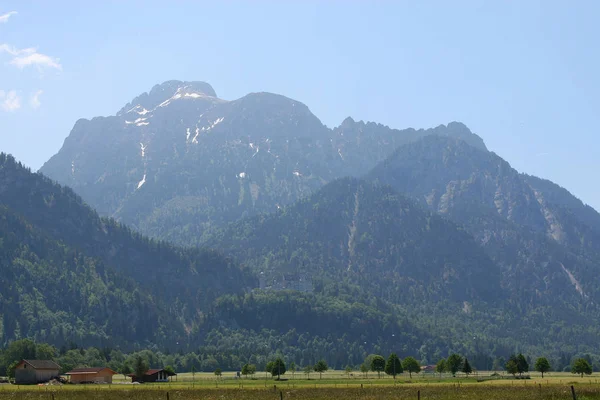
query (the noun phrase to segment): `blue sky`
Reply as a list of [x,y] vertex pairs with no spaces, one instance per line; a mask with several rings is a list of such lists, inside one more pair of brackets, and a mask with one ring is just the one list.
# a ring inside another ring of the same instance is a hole
[[484,138],[489,148],[508,160],[518,170],[555,181],[600,210],[598,139],[597,129],[600,125],[600,56],[598,50],[600,2],[510,1],[290,1],[120,1],[17,1],[0,1],[0,151],[9,152],[36,170],[59,149],[77,119],[114,114],[120,107],[155,84],[171,79],[209,81],[221,98],[234,99],[254,91],[273,91],[303,102],[330,128],[348,117],[379,122],[395,128],[428,128],[457,119]]

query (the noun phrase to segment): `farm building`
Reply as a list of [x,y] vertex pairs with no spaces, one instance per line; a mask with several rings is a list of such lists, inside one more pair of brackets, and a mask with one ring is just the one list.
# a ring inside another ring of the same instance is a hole
[[116,372],[106,367],[99,367],[97,368],[78,368],[68,372],[66,374],[70,379],[70,383],[103,383],[112,384],[113,376]]
[[138,378],[135,374],[131,374],[127,375],[132,379],[132,382],[137,382],[141,383],[148,382],[168,382],[170,376],[173,376],[177,374],[171,374],[163,369],[150,369],[145,374],[142,379]]
[[34,384],[46,382],[59,377],[60,366],[53,361],[49,360],[23,360],[16,366],[15,373],[15,384]]

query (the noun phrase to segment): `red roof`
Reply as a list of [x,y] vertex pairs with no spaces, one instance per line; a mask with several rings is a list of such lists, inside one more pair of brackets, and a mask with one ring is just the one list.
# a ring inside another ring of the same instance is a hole
[[19,366],[23,364],[24,363],[29,365],[33,368],[35,369],[56,370],[60,370],[60,366],[53,361],[49,360],[23,360],[17,365]]
[[159,372],[163,371],[163,369],[151,369],[146,372],[146,375],[153,375]]
[[[167,372],[163,369],[149,369],[145,374],[146,376],[150,376],[158,373],[162,371],[163,371]],[[131,377],[136,377],[136,374],[134,373],[132,373],[127,376]],[[174,375],[176,375],[175,373]]]
[[66,373],[66,375],[91,374],[96,374],[106,369],[110,371],[113,375],[117,373],[109,368],[107,367],[94,367],[92,368],[78,368],[74,369],[71,371]]

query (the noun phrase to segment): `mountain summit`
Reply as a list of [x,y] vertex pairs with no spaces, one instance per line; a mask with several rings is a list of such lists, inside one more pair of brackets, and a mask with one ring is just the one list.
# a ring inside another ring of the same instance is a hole
[[328,129],[304,104],[277,94],[265,93],[252,93],[233,101],[220,100],[209,83],[200,82],[168,81],[137,97],[113,116],[78,121],[60,151],[41,168],[42,172],[60,183],[71,186],[102,215],[115,217],[148,235],[187,245],[196,244],[205,231],[243,217],[276,210],[314,192],[330,181],[345,176],[361,176],[389,156],[398,147],[429,135],[450,136],[461,139],[485,149],[483,141],[462,124],[454,123],[427,130],[397,130],[378,124],[347,119],[336,129]]
[[178,99],[196,99],[202,97],[212,97],[216,99],[217,95],[211,85],[205,82],[197,81],[185,81],[171,80],[154,86],[151,90],[140,95],[135,98],[118,112],[117,116],[123,115],[127,113],[134,112],[140,115],[145,115],[150,110],[152,110],[159,106],[167,105],[167,103]]

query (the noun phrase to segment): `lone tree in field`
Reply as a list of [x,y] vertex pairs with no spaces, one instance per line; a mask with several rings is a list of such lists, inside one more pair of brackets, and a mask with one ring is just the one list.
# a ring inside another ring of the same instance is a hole
[[571,372],[574,374],[580,374],[582,378],[584,374],[591,375],[592,373],[592,367],[589,362],[585,359],[583,358],[579,358],[574,361]]
[[364,374],[365,378],[368,378],[368,375],[369,367],[367,367],[366,363],[362,363],[360,366],[360,371]]
[[542,375],[542,380],[544,376],[544,373],[550,371],[551,367],[549,362],[545,357],[541,357],[536,360],[535,367],[536,371],[541,373]]
[[310,374],[312,371],[312,367],[309,365],[308,365],[304,367],[303,372],[307,375],[307,379],[310,380]]
[[514,376],[518,373],[519,370],[517,360],[515,356],[511,355],[505,366],[506,371]]
[[385,359],[380,355],[376,355],[372,357],[370,366],[371,370],[378,373],[378,377],[380,378],[381,374],[385,369]]
[[347,376],[347,378],[349,378],[351,373],[352,373],[353,370],[351,366],[349,365],[348,364],[345,368],[345,372]]
[[292,361],[290,364],[290,370],[292,374],[292,379],[294,379],[294,376],[297,368],[295,362]]
[[221,368],[216,368],[214,372],[214,374],[217,378],[222,376],[222,372]]
[[412,379],[412,373],[416,373],[418,374],[421,370],[421,368],[419,362],[414,358],[409,356],[405,358],[402,362],[402,367],[403,365],[404,370],[408,371],[409,373],[410,378]]
[[440,380],[442,376],[442,373],[446,371],[446,366],[447,364],[446,359],[442,359],[436,364],[435,371],[440,374]]
[[448,358],[446,362],[446,370],[452,373],[453,378],[459,370],[462,364],[463,360],[461,356],[457,354],[453,354],[448,357]]
[[241,374],[244,376],[246,376],[250,374],[249,369],[250,364],[246,363],[248,364],[243,365],[242,369],[241,370]]
[[266,370],[271,373],[272,376],[277,376],[277,380],[279,380],[281,375],[285,374],[286,370],[286,367],[284,361],[279,357],[274,361],[273,361],[268,364],[267,363],[267,368],[271,368]]
[[320,375],[320,379],[322,379],[322,373],[328,370],[328,366],[325,360],[321,359],[323,360],[319,360],[314,366],[314,371],[319,373]]
[[529,372],[529,365],[526,359],[520,352],[516,359],[517,363],[518,372],[521,376],[524,372]]
[[149,369],[149,367],[147,361],[139,355],[138,354],[135,358],[134,363],[134,372],[136,377],[140,379],[144,376]]
[[472,369],[472,368],[469,363],[467,358],[465,358],[461,371],[462,372],[466,374],[467,376],[473,372]]
[[402,373],[403,369],[401,361],[395,353],[392,353],[388,358],[385,367],[385,373],[388,375],[392,375],[394,379],[396,379],[396,375]]
[[252,377],[256,372],[257,368],[256,365],[252,364],[249,364],[248,368],[248,372]]

